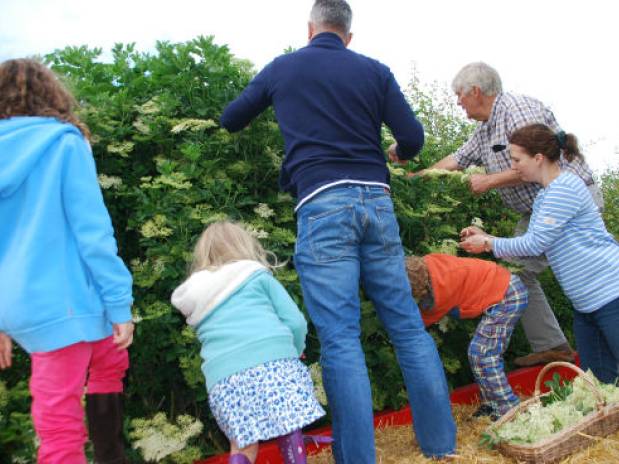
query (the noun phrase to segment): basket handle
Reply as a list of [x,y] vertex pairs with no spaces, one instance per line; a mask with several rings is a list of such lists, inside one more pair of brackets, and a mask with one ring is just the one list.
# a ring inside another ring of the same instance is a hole
[[546,364],[540,371],[536,379],[534,396],[539,398],[541,391],[541,384],[544,374],[556,367],[565,367],[570,369],[577,373],[579,377],[581,377],[585,380],[585,384],[590,388],[597,400],[597,408],[600,409],[605,406],[606,403],[602,394],[597,386],[593,383],[585,372],[577,366],[569,362],[557,361]]

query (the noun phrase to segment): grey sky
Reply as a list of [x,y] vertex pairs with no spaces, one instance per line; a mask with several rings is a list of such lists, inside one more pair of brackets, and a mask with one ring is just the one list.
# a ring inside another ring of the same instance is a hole
[[[466,0],[462,1],[350,0],[354,16],[352,49],[378,59],[391,67],[402,87],[408,83],[414,62],[423,81],[437,80],[448,85],[461,66],[471,61],[483,60],[495,67],[502,76],[505,90],[531,95],[550,105],[565,130],[575,133],[584,144],[587,157],[596,171],[619,166],[619,61],[616,50],[619,43],[618,8],[613,1],[595,0],[526,0],[514,1]],[[301,47],[307,42],[306,24],[312,0],[236,0],[214,1],[179,0],[165,2],[138,0],[108,0],[104,2],[69,0],[0,0],[0,60],[32,54],[43,54],[68,45],[98,46],[108,51],[115,42],[135,42],[140,50],[151,50],[156,40],[185,41],[200,35],[214,35],[217,43],[227,44],[235,55],[253,61],[259,69],[288,46]]]

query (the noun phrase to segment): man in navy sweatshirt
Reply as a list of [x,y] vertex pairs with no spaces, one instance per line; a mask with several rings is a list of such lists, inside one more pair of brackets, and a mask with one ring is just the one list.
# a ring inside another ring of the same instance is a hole
[[239,131],[272,104],[284,139],[286,155],[280,172],[280,187],[297,197],[297,245],[294,260],[302,285],[305,304],[320,339],[323,378],[333,419],[334,453],[337,464],[374,464],[375,460],[371,390],[360,335],[359,282],[372,302],[393,343],[403,375],[412,409],[417,439],[425,455],[438,457],[453,453],[455,446],[455,426],[451,412],[445,375],[434,341],[425,330],[407,279],[399,230],[390,196],[389,175],[381,145],[381,126],[384,121],[398,142],[398,149],[389,155],[392,161],[409,159],[422,149],[424,138],[423,131],[389,69],[377,61],[348,50],[352,12],[344,0],[317,0],[311,10],[308,46],[275,59],[254,78],[240,96],[228,105],[221,117],[221,124],[230,131]]

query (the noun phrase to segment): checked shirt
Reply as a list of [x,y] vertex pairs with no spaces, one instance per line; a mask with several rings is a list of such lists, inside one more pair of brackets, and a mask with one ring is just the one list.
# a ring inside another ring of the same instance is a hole
[[[499,93],[496,98],[489,119],[479,124],[469,140],[454,153],[454,157],[460,168],[464,169],[472,165],[484,166],[488,174],[497,173],[511,169],[511,162],[507,138],[516,130],[527,125],[535,123],[542,123],[557,131],[561,130],[551,110],[534,98],[507,93]],[[534,200],[541,186],[534,183],[523,183],[519,185],[496,188],[504,203],[509,207],[521,213],[531,213]],[[560,161],[562,169],[569,171],[582,178],[586,185],[593,184],[592,172],[588,165],[580,158],[568,163],[562,156]]]

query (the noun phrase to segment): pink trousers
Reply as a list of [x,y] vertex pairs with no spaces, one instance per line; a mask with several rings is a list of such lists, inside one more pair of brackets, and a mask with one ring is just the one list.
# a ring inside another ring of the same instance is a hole
[[81,342],[50,352],[31,354],[32,372],[30,382],[30,389],[32,397],[32,414],[35,431],[40,441],[37,463],[42,464],[87,464],[83,446],[87,440],[87,433],[84,421],[84,410],[82,402],[86,387],[86,393],[120,393],[123,389],[122,381],[129,364],[128,353],[126,349],[118,351],[111,337],[95,342]]

